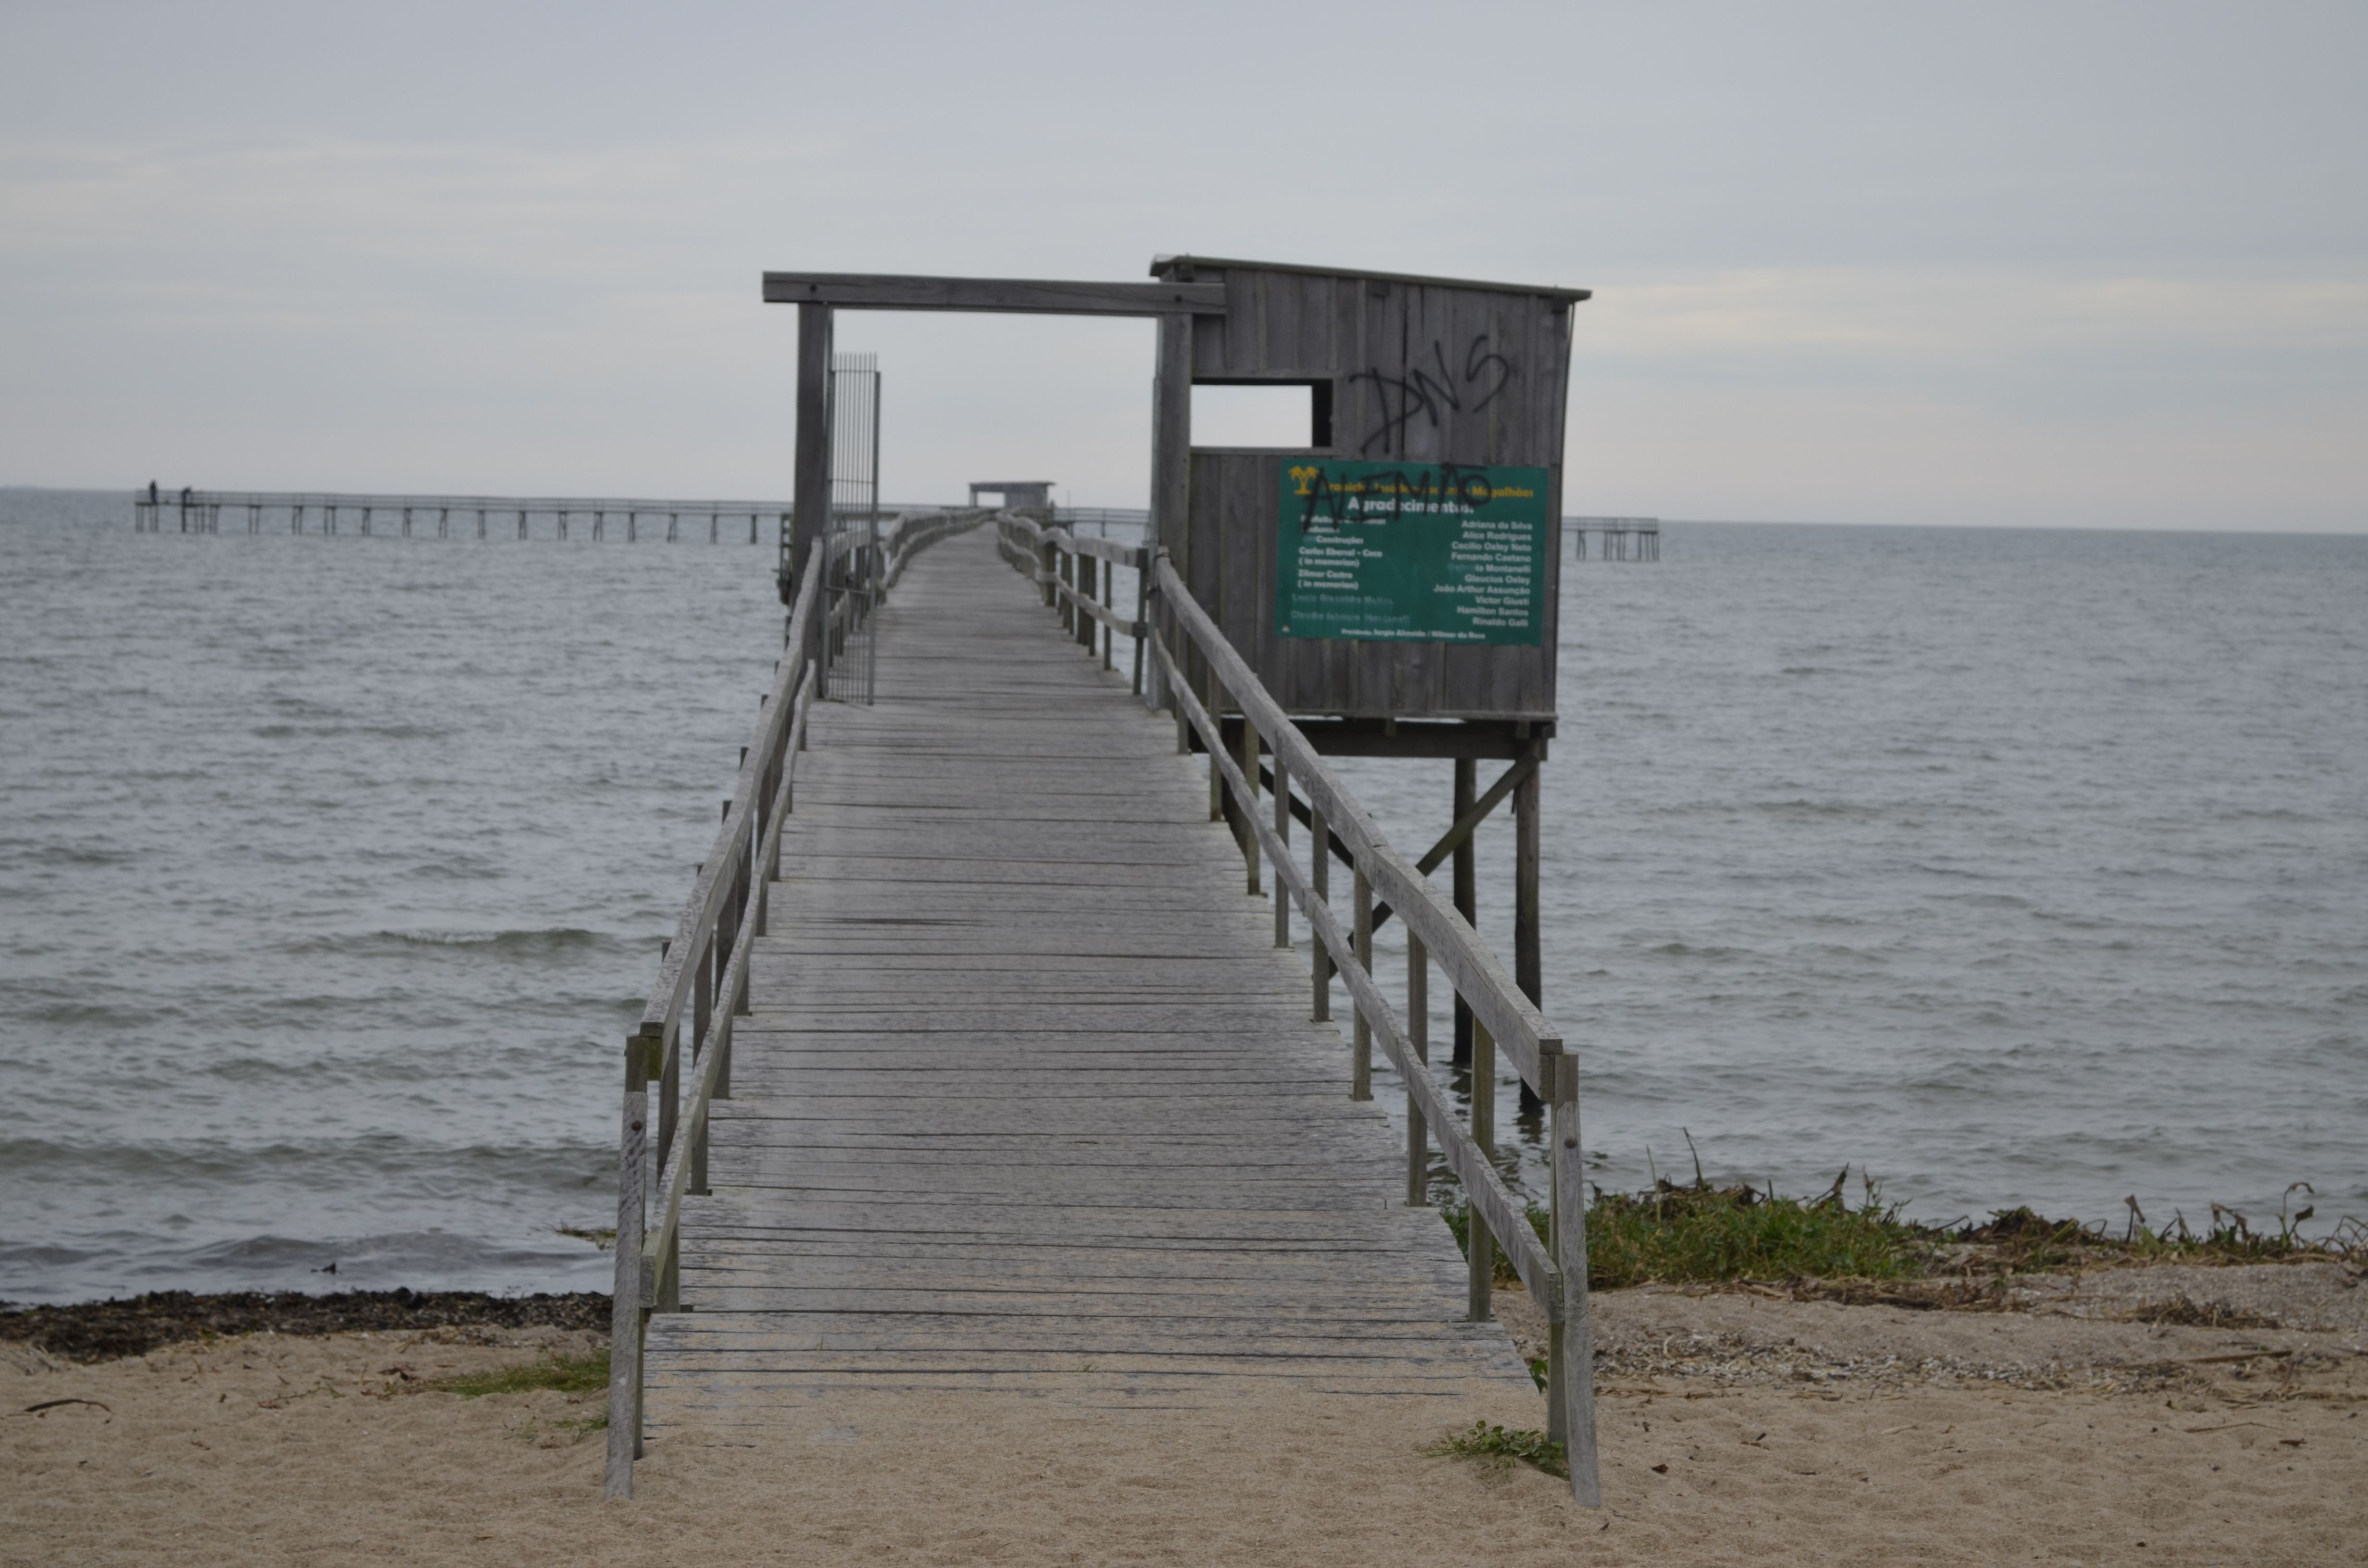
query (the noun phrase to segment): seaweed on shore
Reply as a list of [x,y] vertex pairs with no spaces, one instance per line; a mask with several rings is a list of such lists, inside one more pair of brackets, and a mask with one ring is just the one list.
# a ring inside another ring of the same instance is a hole
[[154,1292],[134,1298],[61,1305],[0,1306],[0,1339],[26,1343],[64,1360],[92,1362],[142,1355],[163,1346],[211,1336],[268,1332],[294,1335],[319,1335],[358,1330],[412,1331],[455,1327],[606,1329],[610,1325],[610,1298],[589,1292],[503,1296],[470,1291],[418,1291],[399,1290],[312,1295],[290,1291],[201,1294],[184,1291]]

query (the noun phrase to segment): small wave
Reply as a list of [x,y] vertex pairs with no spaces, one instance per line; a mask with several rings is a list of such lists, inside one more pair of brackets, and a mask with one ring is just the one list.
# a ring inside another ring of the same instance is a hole
[[134,848],[74,844],[43,844],[31,846],[24,858],[34,865],[76,868],[109,866],[132,862],[139,857]]
[[439,858],[414,866],[403,874],[409,878],[431,880],[476,881],[500,880],[508,874],[500,865],[484,861],[469,861],[452,858]]
[[334,1290],[347,1289],[470,1289],[501,1292],[603,1288],[614,1265],[609,1257],[559,1233],[556,1223],[534,1227],[532,1236],[479,1237],[435,1229],[320,1238],[269,1233],[191,1245],[159,1236],[119,1233],[101,1249],[0,1243],[0,1294],[17,1301],[50,1302],[133,1294],[153,1289]]
[[334,723],[302,725],[280,722],[255,727],[249,733],[255,738],[271,740],[302,739],[309,741],[346,739],[355,737],[399,741],[445,739],[454,733],[448,728],[407,723],[376,725]]
[[85,1001],[67,1001],[34,1006],[25,1016],[37,1024],[131,1028],[153,1022],[153,1013]]
[[542,959],[563,954],[617,950],[629,945],[612,935],[574,927],[529,929],[481,930],[415,929],[308,937],[289,945],[289,950],[300,952],[331,952],[366,955],[407,953],[420,949],[449,949],[478,951],[500,958]]
[[1796,799],[1754,802],[1749,809],[1762,812],[1788,817],[1839,818],[1869,817],[1882,815],[1882,809],[1850,801],[1825,800]]

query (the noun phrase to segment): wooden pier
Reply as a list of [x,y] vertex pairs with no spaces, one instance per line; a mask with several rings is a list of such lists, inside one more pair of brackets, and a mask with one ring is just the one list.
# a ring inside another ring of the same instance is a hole
[[876,705],[815,708],[764,936],[754,944],[747,1007],[733,1028],[732,1094],[710,1121],[706,1194],[684,1200],[678,1312],[654,1317],[647,1344],[648,1432],[661,1441],[686,1424],[761,1424],[832,1390],[1019,1389],[1083,1403],[1203,1403],[1245,1383],[1411,1398],[1466,1389],[1473,1377],[1532,1387],[1500,1327],[1466,1319],[1465,1263],[1435,1210],[1405,1206],[1404,1153],[1372,1100],[1351,1100],[1351,1052],[1335,1026],[1310,1022],[1307,971],[1274,945],[1271,906],[1244,895],[1240,854],[1166,723],[1131,698],[1128,680],[1056,633],[1031,586],[998,567],[987,534],[972,533],[921,558],[881,618]]
[[[799,309],[796,499],[778,567],[789,622],[772,690],[624,1060],[607,1490],[630,1496],[641,1445],[702,1426],[762,1427],[838,1395],[996,1391],[1093,1406],[1208,1402],[1255,1387],[1370,1403],[1528,1387],[1531,1376],[1490,1318],[1497,1261],[1508,1263],[1545,1320],[1542,1424],[1567,1449],[1575,1497],[1599,1501],[1577,1062],[1540,1008],[1540,775],[1554,729],[1556,537],[1573,290],[1171,256],[1145,284],[768,272],[764,298]],[[1060,526],[1043,482],[981,482],[1005,508],[900,515],[880,531],[837,525],[830,487],[863,460],[834,447],[835,312],[871,309],[1150,316],[1158,322],[1150,536],[1127,541]],[[1384,755],[1453,762],[1453,827],[1417,863],[1396,850],[1326,757]],[[1304,451],[1193,447],[1190,387],[1247,382],[1309,385],[1314,414]],[[1514,830],[1514,962],[1509,972],[1474,931],[1473,832],[1507,803]],[[1494,1164],[1497,1063],[1549,1122],[1548,1191],[1516,1194]],[[829,665],[857,641],[868,651],[864,704],[825,703]],[[1430,1066],[1432,979],[1448,1006],[1460,1101]],[[1372,1106],[1375,1051],[1395,1067],[1406,1100],[1403,1140]],[[1465,1249],[1428,1206],[1434,1157],[1462,1188]],[[1372,930],[1391,918],[1406,933],[1403,989],[1373,973]],[[1291,957],[1294,918],[1310,937],[1312,975]],[[1452,895],[1429,873],[1452,858]]]

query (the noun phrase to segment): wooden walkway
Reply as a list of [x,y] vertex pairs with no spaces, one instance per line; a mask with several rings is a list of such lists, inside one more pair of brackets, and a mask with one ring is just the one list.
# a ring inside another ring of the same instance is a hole
[[708,1195],[685,1201],[681,1312],[654,1316],[647,1337],[648,1432],[658,1441],[686,1424],[763,1424],[771,1412],[837,1390],[1007,1390],[1098,1405],[1192,1404],[1284,1384],[1346,1394],[1422,1397],[1468,1392],[1474,1379],[1532,1387],[1499,1325],[1463,1321],[1463,1260],[1436,1212],[1403,1206],[1404,1149],[1376,1104],[1349,1099],[1349,1051],[1332,1024],[1310,1024],[1304,964],[1273,947],[1271,905],[1244,893],[1241,858],[1226,828],[1209,822],[1201,765],[1177,757],[1172,722],[1149,713],[1070,641],[980,529],[925,552],[880,615],[877,706],[817,705],[745,1017],[734,1033],[732,1098],[715,1106]]

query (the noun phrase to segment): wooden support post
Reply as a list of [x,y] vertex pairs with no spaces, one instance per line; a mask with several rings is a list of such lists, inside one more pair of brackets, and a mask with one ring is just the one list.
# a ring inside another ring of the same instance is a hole
[[[1372,903],[1371,883],[1361,863],[1354,872],[1352,899],[1355,955],[1357,963],[1370,977],[1372,971]],[[1372,1025],[1363,1008],[1353,1004],[1351,1098],[1359,1101],[1371,1100]]]
[[[1328,907],[1328,876],[1330,864],[1329,834],[1326,814],[1310,798],[1311,874],[1312,891],[1315,902]],[[1331,976],[1329,953],[1311,915],[1312,1020],[1320,1022],[1330,1019],[1329,1006]]]
[[[798,308],[799,329],[796,444],[794,455],[791,567],[797,581],[778,585],[783,604],[791,604],[807,571],[819,569],[819,551],[825,547],[830,530],[830,470],[833,425],[831,396],[834,318],[830,305],[802,302]],[[826,607],[819,598],[810,625],[806,658],[820,666],[827,624]],[[717,518],[712,517],[712,539]]]
[[[1292,818],[1289,778],[1281,754],[1275,755],[1272,774],[1273,824],[1275,833],[1288,856]],[[1279,949],[1287,949],[1291,945],[1290,929],[1290,889],[1279,866],[1273,897],[1274,910],[1274,946]],[[1252,779],[1256,777],[1254,758]]]
[[[1427,950],[1420,938],[1408,933],[1406,1003],[1408,1032],[1412,1052],[1417,1062],[1428,1063],[1428,1029],[1429,1020]],[[1428,1136],[1425,1119],[1411,1088],[1407,1096],[1406,1202],[1411,1208],[1428,1205]]]
[[[1485,1025],[1474,1019],[1469,1086],[1470,1132],[1484,1156],[1494,1154],[1495,1045]],[[1476,1322],[1491,1317],[1495,1249],[1492,1235],[1477,1207],[1467,1202],[1468,1317]]]
[[[1146,549],[1179,550],[1186,543],[1189,513],[1191,382],[1195,324],[1190,313],[1173,313],[1159,317],[1153,399],[1152,469]],[[1150,672],[1155,707],[1164,704],[1167,695],[1157,688],[1166,677],[1156,665]],[[1179,655],[1179,673],[1189,678],[1190,644],[1178,640],[1170,648]]]
[[1253,897],[1261,893],[1261,848],[1255,828],[1258,812],[1258,794],[1260,779],[1260,737],[1246,711],[1242,720],[1240,738],[1240,766],[1246,780],[1247,795],[1239,804],[1240,837],[1246,866],[1247,892]]
[[[1111,609],[1114,594],[1114,564],[1107,560],[1099,562],[1100,583],[1099,601],[1105,609]],[[1114,641],[1115,630],[1106,623],[1101,626],[1101,665],[1106,672],[1113,669]]]
[[[1473,836],[1467,836],[1452,852],[1452,897],[1455,907],[1467,922],[1476,926],[1476,865]],[[1461,821],[1474,807],[1476,796],[1476,761],[1471,758],[1457,758],[1453,763],[1452,808],[1451,821]],[[1468,1005],[1459,993],[1454,1003],[1452,1063],[1464,1066],[1473,1061],[1473,1016]]]
[[[1515,903],[1515,970],[1517,985],[1533,1005],[1543,1008],[1540,881],[1542,785],[1540,770],[1532,770],[1514,788],[1513,803],[1516,833]],[[1525,1082],[1520,1089],[1519,1108],[1525,1116],[1538,1111],[1544,1102]]]

